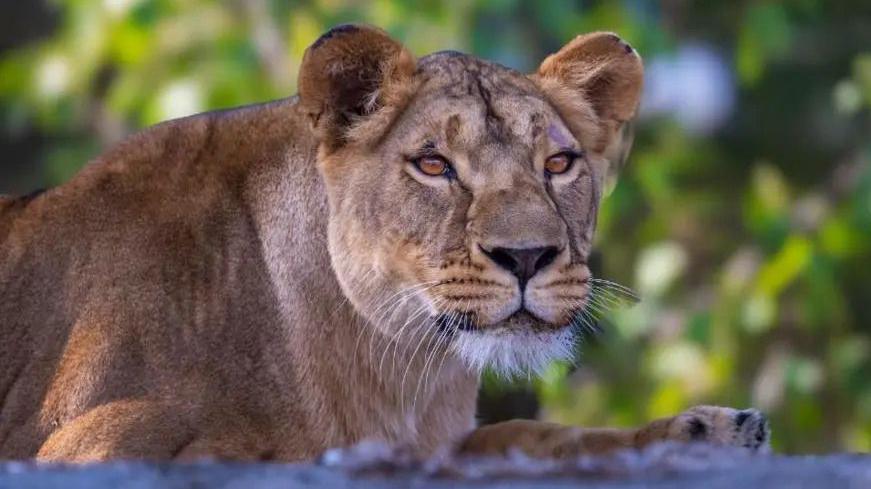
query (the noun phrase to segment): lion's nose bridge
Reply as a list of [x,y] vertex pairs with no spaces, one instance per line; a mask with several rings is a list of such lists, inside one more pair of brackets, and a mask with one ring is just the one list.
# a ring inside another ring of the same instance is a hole
[[566,240],[565,224],[548,198],[536,189],[526,188],[495,190],[476,199],[469,223],[473,228],[473,234],[479,245],[488,249],[498,247],[524,249],[528,248],[553,247],[562,248]]

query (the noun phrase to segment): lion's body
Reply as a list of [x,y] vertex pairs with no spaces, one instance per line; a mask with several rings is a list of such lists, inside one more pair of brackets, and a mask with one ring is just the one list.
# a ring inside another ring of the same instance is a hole
[[[641,61],[630,47],[611,34],[582,36],[544,64],[536,79],[453,52],[431,56],[416,72],[413,57],[379,30],[344,25],[325,35],[308,50],[301,73],[299,98],[186,118],[150,128],[109,150],[61,187],[23,198],[0,199],[0,459],[95,460],[114,458],[222,458],[299,460],[367,438],[408,445],[424,455],[472,430],[479,368],[490,362],[509,371],[523,365],[539,368],[551,357],[568,354],[571,318],[584,303],[590,278],[586,265],[598,203],[602,156],[637,105],[641,79]],[[585,432],[546,425],[509,424],[477,432],[465,445],[484,452],[502,451],[520,430],[538,455],[599,451],[686,436],[687,421],[681,421],[644,430]],[[456,179],[426,176],[402,153],[422,145],[426,155],[442,146],[458,154]],[[570,147],[586,155],[564,175],[543,177],[537,160]],[[688,424],[715,422],[708,437],[735,444],[734,415],[715,410]],[[522,275],[505,247],[535,246],[534,275]]]

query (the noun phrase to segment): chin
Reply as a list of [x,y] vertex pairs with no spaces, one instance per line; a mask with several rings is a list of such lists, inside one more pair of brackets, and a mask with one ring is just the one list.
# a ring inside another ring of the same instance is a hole
[[564,360],[572,361],[574,357],[576,338],[575,328],[568,324],[559,326],[547,323],[525,311],[518,311],[499,323],[483,328],[473,328],[460,330],[455,334],[451,346],[452,351],[473,370],[481,372],[485,369],[489,369],[500,376],[508,378],[523,376],[539,376],[553,361]]

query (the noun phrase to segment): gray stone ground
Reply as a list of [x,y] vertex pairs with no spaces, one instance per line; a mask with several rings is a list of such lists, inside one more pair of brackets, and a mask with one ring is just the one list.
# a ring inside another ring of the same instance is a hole
[[640,452],[626,452],[608,457],[589,457],[566,462],[535,461],[514,453],[506,459],[477,459],[442,457],[423,463],[416,462],[399,452],[375,445],[364,445],[350,450],[329,452],[318,463],[293,465],[273,464],[234,464],[207,462],[192,464],[113,463],[78,466],[42,465],[25,462],[8,462],[0,465],[0,488],[126,488],[224,488],[228,489],[271,488],[438,488],[489,487],[525,489],[575,487],[604,488],[675,488],[702,487],[706,489],[735,488],[822,488],[871,489],[871,456],[844,454],[821,456],[789,456],[752,454],[741,450],[716,448],[705,446],[658,445]]

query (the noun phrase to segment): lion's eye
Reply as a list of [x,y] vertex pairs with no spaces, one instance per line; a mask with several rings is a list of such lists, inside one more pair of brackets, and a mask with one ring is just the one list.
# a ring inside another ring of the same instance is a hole
[[577,155],[569,152],[563,152],[550,156],[546,161],[544,167],[547,174],[552,175],[562,174],[569,170],[577,157]]
[[413,160],[413,164],[424,174],[430,176],[436,176],[449,175],[452,170],[450,165],[445,158],[437,155],[426,155]]

